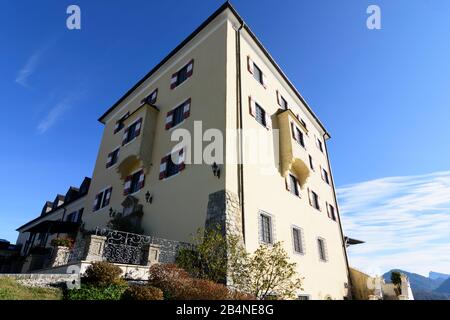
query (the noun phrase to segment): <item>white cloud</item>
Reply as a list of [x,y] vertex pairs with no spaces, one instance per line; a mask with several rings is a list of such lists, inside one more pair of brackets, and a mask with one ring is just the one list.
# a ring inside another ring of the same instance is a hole
[[398,268],[426,275],[431,271],[450,272],[450,171],[445,171],[425,175],[383,178],[345,186],[337,189],[343,223],[346,235],[365,241],[366,243],[351,247],[348,251],[351,265],[357,268],[370,273],[382,273],[393,268]]
[[28,78],[33,74],[42,58],[43,55],[46,50],[46,48],[41,48],[29,57],[24,66],[18,72],[16,77],[15,82],[25,87],[28,87]]
[[38,132],[41,134],[45,133],[45,132],[59,120],[66,111],[70,109],[72,104],[72,100],[69,98],[65,98],[56,104],[40,122],[37,127]]

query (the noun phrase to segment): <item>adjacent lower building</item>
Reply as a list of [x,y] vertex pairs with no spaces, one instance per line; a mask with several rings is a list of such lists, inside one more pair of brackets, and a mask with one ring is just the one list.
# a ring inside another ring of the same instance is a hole
[[[210,17],[99,118],[104,129],[88,193],[82,199],[84,211],[82,218],[84,230],[106,228],[114,217],[120,216],[147,235],[182,242],[191,242],[193,234],[200,228],[220,224],[226,232],[240,235],[247,250],[252,252],[262,244],[270,245],[281,240],[304,281],[298,299],[343,299],[349,296],[349,271],[343,234],[327,147],[330,135],[295,87],[232,6],[227,2]],[[45,241],[34,228],[43,218],[19,228],[22,233],[26,228],[31,236],[22,242],[25,250],[35,241]],[[44,217],[57,214],[53,207]],[[213,143],[221,148],[210,150]]]

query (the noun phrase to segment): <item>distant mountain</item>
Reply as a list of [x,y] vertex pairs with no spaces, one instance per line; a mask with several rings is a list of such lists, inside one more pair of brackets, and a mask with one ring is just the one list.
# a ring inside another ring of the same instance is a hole
[[436,290],[435,288],[435,292],[439,293],[443,293],[448,294],[450,295],[450,278],[449,278],[443,282]]
[[441,273],[430,271],[429,274],[429,278],[432,279],[439,279],[448,280],[446,279],[450,278],[450,275],[448,274]]
[[450,277],[446,280],[442,277],[433,278],[427,277],[414,273],[408,272],[403,270],[395,269],[396,270],[391,270],[383,275],[384,280],[388,283],[390,283],[391,273],[395,271],[405,274],[408,278],[410,282],[414,297],[417,300],[450,300]]

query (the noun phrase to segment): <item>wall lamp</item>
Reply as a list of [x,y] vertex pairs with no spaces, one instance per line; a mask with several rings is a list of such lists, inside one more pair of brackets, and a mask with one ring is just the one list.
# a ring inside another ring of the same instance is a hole
[[213,175],[218,178],[220,179],[220,171],[221,171],[219,166],[218,166],[216,162],[215,161],[212,165]]
[[153,196],[151,195],[149,191],[147,191],[145,195],[146,202],[151,204],[153,200]]

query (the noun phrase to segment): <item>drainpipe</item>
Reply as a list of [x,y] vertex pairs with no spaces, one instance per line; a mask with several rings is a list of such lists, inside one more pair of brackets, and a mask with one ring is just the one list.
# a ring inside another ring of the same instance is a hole
[[245,233],[245,215],[244,196],[243,157],[243,151],[242,132],[243,128],[242,113],[242,95],[241,72],[241,66],[240,33],[245,24],[241,20],[241,24],[236,31],[236,94],[237,118],[238,140],[238,162],[237,166],[238,182],[238,193],[241,210],[242,229],[243,239],[244,245],[246,240]]
[[351,290],[352,286],[350,274],[350,269],[348,257],[346,249],[346,243],[341,221],[340,216],[340,212],[337,198],[334,180],[331,167],[326,141],[330,138],[329,132],[325,132],[323,135],[323,139],[325,148],[326,156],[332,185],[333,193],[334,198],[336,206],[336,213],[338,218],[338,222],[341,236],[342,244],[342,250],[343,248],[346,264],[347,269],[348,287],[348,296],[351,297]]

